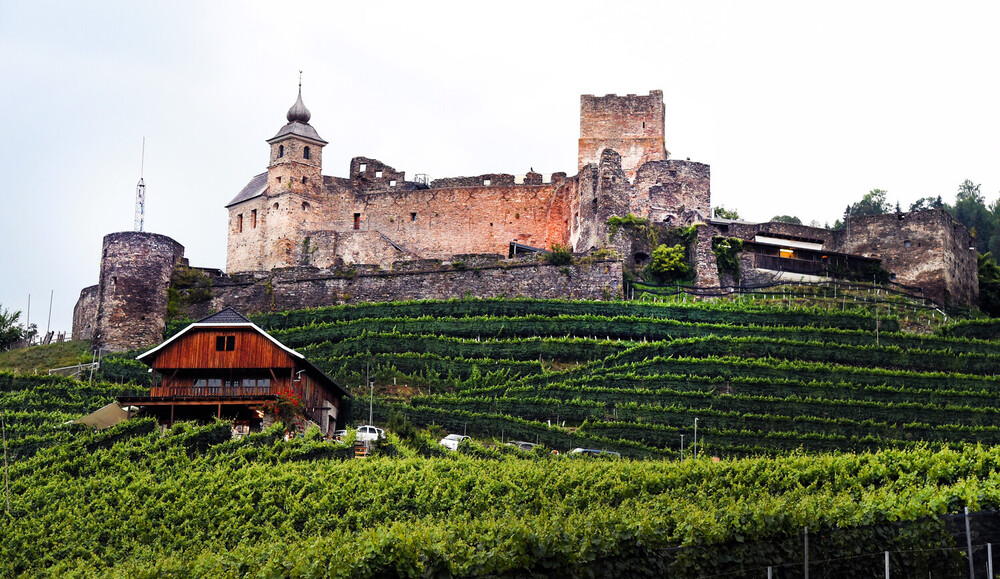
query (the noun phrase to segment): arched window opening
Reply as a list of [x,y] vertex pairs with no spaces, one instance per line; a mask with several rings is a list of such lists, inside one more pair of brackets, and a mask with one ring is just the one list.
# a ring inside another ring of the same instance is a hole
[[306,160],[311,158],[310,146],[305,146],[303,152],[303,156]]
[[280,158],[284,156],[284,147],[283,145],[279,145],[278,153],[278,157]]
[[309,203],[307,202],[302,202],[301,207],[303,211],[309,211],[311,207]]

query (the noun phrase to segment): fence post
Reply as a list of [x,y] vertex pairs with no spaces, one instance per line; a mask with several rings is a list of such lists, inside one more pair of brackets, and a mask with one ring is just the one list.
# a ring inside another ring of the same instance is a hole
[[885,551],[885,579],[890,579],[890,566],[889,551]]
[[772,579],[772,568],[773,567],[769,566],[767,568],[767,579]]
[[994,575],[993,567],[992,554],[992,544],[988,542],[987,546],[988,564],[988,578],[993,579]]
[[972,546],[968,506],[966,506],[964,510],[965,518],[965,524],[967,548],[968,555],[969,577],[970,579],[974,579],[974,567]]
[[804,579],[809,579],[809,554],[808,531],[807,525],[804,529]]

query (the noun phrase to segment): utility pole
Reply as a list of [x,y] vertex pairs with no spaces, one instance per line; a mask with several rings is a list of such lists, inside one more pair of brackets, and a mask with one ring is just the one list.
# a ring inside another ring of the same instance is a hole
[[0,417],[0,429],[2,431],[4,454],[5,483],[6,499],[6,513],[10,514],[10,500],[9,477],[9,468],[7,454],[7,445],[5,431],[5,420]]
[[697,432],[698,418],[694,418],[694,431],[693,454],[693,458],[697,460]]
[[46,338],[50,330],[51,320],[51,314],[54,295],[54,288],[50,293],[50,304],[49,308],[48,315],[46,330]]
[[370,361],[366,365],[366,379],[370,388],[370,409],[369,420],[368,424],[371,425],[373,424],[373,388],[374,382],[370,378]]

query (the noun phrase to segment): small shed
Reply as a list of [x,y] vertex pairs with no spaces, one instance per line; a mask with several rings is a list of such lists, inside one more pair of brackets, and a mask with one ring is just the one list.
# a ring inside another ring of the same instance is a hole
[[161,344],[138,356],[157,376],[148,396],[118,397],[119,404],[138,406],[143,414],[156,416],[162,423],[170,425],[177,420],[208,420],[214,417],[233,420],[238,429],[257,430],[262,426],[265,406],[293,394],[304,402],[306,415],[320,426],[323,432],[329,434],[342,427],[346,416],[344,409],[349,393],[301,354],[285,346],[233,308],[228,308],[191,324]]

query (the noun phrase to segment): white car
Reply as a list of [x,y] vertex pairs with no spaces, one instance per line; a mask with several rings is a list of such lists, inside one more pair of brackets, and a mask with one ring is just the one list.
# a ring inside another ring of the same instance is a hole
[[355,440],[358,442],[370,442],[385,438],[384,430],[370,425],[364,425],[357,427]]
[[470,440],[470,437],[468,436],[453,434],[449,434],[444,438],[439,441],[439,444],[443,446],[452,451],[457,451],[458,447],[461,442],[466,440]]

